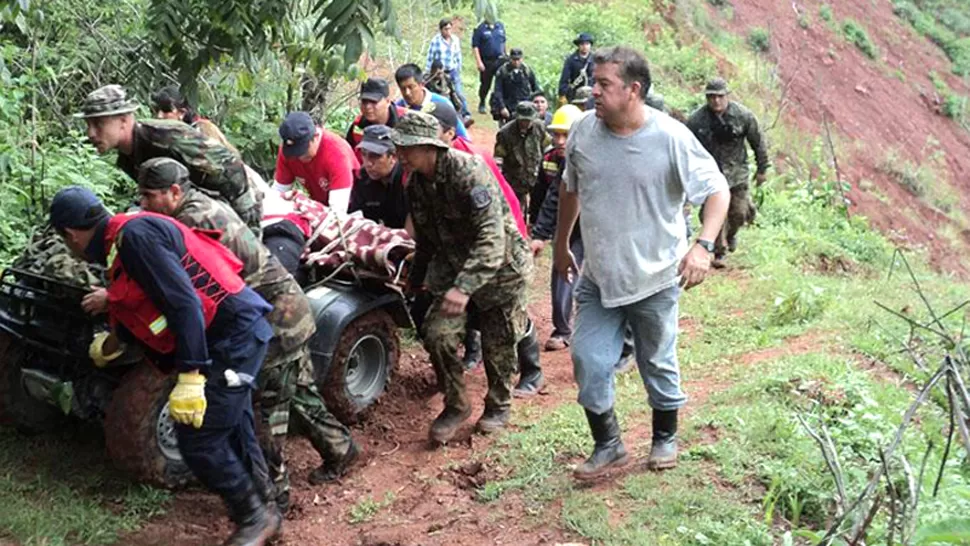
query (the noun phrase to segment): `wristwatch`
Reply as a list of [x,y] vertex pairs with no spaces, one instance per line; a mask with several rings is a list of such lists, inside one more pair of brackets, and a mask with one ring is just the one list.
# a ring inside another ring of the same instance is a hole
[[708,252],[713,254],[715,250],[715,246],[714,242],[707,240],[701,239],[697,239],[696,244],[702,247]]

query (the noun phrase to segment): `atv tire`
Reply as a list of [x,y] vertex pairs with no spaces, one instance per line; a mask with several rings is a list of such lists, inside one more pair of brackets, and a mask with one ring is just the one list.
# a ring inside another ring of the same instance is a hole
[[114,392],[106,413],[104,422],[105,440],[108,456],[118,468],[139,481],[169,488],[178,488],[192,480],[191,472],[183,461],[175,438],[174,423],[168,416],[168,396],[175,383],[175,375],[164,375],[148,361],[142,361],[124,376],[120,385]]
[[31,396],[27,390],[22,379],[21,369],[26,357],[24,346],[9,335],[0,333],[0,423],[13,426],[22,434],[34,435],[49,431],[66,421],[64,414],[59,408]]
[[354,424],[362,420],[367,412],[386,390],[399,358],[399,342],[397,326],[391,316],[384,310],[378,309],[369,312],[351,322],[343,331],[327,375],[318,383],[318,387],[329,411],[343,423],[347,425]]

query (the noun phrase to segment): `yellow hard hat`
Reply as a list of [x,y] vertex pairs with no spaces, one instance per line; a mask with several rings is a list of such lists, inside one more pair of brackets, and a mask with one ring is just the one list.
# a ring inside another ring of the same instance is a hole
[[551,131],[557,131],[568,132],[573,122],[583,114],[582,110],[576,106],[571,104],[566,104],[555,111],[551,122],[547,129]]

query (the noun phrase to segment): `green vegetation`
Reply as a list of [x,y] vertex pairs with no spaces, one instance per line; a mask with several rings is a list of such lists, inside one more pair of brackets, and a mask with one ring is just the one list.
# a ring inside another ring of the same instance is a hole
[[384,499],[376,500],[371,497],[366,497],[350,508],[348,516],[349,523],[354,524],[358,524],[367,522],[373,519],[379,512],[394,503],[395,495],[390,491],[385,494]]
[[110,467],[105,459],[99,432],[89,427],[64,428],[49,436],[29,439],[6,429],[0,432],[0,490],[0,534],[26,544],[65,545],[83,544],[90,545],[115,543],[123,532],[136,530],[143,521],[165,512],[172,496],[166,491],[130,483]]
[[970,75],[970,15],[963,0],[893,0],[894,13],[911,24],[916,31],[925,36],[941,48],[951,61],[953,73],[959,76]]
[[761,28],[754,28],[749,33],[747,39],[748,44],[756,53],[764,53],[770,51],[770,35],[767,29]]
[[870,59],[875,59],[878,53],[876,46],[870,39],[865,29],[857,22],[851,19],[848,19],[843,22],[842,30],[846,40],[852,43]]
[[950,185],[944,154],[938,147],[938,143],[930,137],[923,149],[922,160],[918,163],[905,159],[898,150],[892,149],[888,151],[879,166],[880,170],[891,177],[894,181],[908,190],[914,195],[924,199],[929,203],[945,213],[954,212],[954,206],[958,204],[958,199]]
[[833,22],[834,18],[831,6],[827,4],[822,4],[819,8],[819,14],[820,18],[827,22]]

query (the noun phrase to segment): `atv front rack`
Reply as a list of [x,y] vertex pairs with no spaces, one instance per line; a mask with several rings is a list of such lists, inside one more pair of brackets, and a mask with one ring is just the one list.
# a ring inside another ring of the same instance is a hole
[[4,270],[0,276],[0,331],[8,333],[24,343],[40,350],[68,356],[87,357],[88,347],[96,325],[101,321],[88,316],[81,307],[81,301],[88,289],[25,270],[11,267]]

